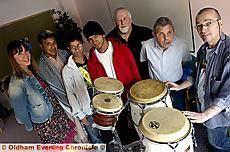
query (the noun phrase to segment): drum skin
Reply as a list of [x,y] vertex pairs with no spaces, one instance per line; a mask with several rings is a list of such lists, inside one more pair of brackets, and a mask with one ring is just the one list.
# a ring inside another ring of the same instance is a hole
[[94,80],[94,84],[95,90],[99,93],[106,93],[113,94],[118,96],[122,96],[121,95],[124,90],[124,87],[121,81],[118,80],[113,78],[105,77],[100,77]]
[[117,120],[115,116],[113,115],[105,115],[97,113],[95,113],[94,115],[93,113],[94,122],[98,125],[106,127],[111,126],[113,126],[116,122]]
[[194,150],[193,146],[192,133],[192,126],[191,124],[184,114],[180,111],[176,109],[165,107],[160,107],[156,108],[153,108],[145,114],[144,115],[141,120],[139,124],[139,129],[144,138],[142,140],[144,146],[146,147],[145,152],[193,152]]

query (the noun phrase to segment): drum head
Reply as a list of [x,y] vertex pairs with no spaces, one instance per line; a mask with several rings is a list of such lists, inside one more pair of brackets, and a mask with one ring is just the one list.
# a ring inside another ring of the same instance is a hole
[[107,112],[113,112],[120,111],[123,105],[123,104],[120,98],[117,97],[111,94],[107,94],[104,93],[100,94],[99,94],[93,97],[92,102],[94,108],[101,111],[106,113]]
[[155,102],[162,98],[163,97],[167,94],[167,89],[166,85],[162,82],[158,80],[148,79],[137,82],[133,85],[130,90],[129,95],[134,102],[145,104]]
[[119,80],[107,77],[101,77],[97,78],[94,82],[95,89],[102,92],[107,93],[118,93],[123,91],[124,87],[123,85]]
[[182,139],[187,136],[190,131],[190,124],[187,118],[183,115],[181,111],[171,108],[163,107],[159,107],[161,108],[154,108],[150,111],[145,114],[141,120],[139,124],[139,129],[144,136],[148,139],[152,141],[164,143],[176,142]]

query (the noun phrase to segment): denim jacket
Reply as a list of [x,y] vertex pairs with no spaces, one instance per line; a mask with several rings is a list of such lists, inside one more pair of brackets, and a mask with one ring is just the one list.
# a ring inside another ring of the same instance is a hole
[[37,79],[33,76],[24,76],[24,78],[19,78],[14,75],[13,74],[10,82],[9,89],[10,102],[12,106],[14,109],[16,119],[20,124],[24,124],[27,130],[30,131],[34,128],[32,122],[37,123],[42,123],[46,121],[52,116],[53,112],[53,108],[50,101],[48,99],[44,90],[40,85],[40,84]]
[[[61,73],[43,53],[42,53],[40,57],[40,60],[39,65],[41,69],[40,74],[41,72],[42,77],[44,77],[45,81],[49,84],[50,88],[54,91],[54,93],[58,100],[65,110],[68,109],[68,111],[71,111],[71,108],[69,103],[67,97],[66,93],[65,88],[61,74]],[[65,65],[67,62],[67,60],[70,55],[70,53],[64,50],[58,50],[58,55],[63,63]]]
[[[222,33],[221,37],[219,41],[213,54],[211,55],[209,60],[206,66],[206,70],[205,83],[204,89],[205,93],[204,97],[205,103],[204,102],[205,109],[207,109],[212,106],[217,106],[223,109],[220,113],[205,122],[204,125],[211,129],[213,128],[226,126],[230,126],[230,38]],[[197,56],[197,60],[198,62],[197,66],[196,87],[198,84],[199,80],[198,80],[202,66],[201,64],[205,58],[205,52],[208,46],[207,42],[201,46],[201,47],[198,52]]]

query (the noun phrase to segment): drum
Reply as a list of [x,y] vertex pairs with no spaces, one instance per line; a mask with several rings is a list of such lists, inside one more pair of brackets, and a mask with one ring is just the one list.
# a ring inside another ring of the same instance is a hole
[[143,136],[142,141],[144,145],[146,148],[145,152],[193,152],[194,150],[193,148],[192,129],[191,123],[189,121],[181,111],[171,108],[164,107],[160,107],[158,108],[154,108],[145,114],[142,118],[139,124],[139,129]]
[[124,90],[124,86],[123,86],[122,82],[121,82],[118,80],[113,78],[105,77],[100,77],[95,80],[94,79],[95,94],[104,93],[112,94],[117,96],[120,97]]
[[94,117],[94,123],[95,123],[100,126],[106,127],[110,126],[114,126],[117,120],[117,118],[120,113],[122,109],[123,104],[120,98],[111,94],[107,94],[101,93],[103,94],[98,94],[92,98],[92,103],[94,110],[93,119]]
[[136,83],[132,86],[128,94],[128,98],[131,102],[130,101],[131,112],[131,116],[135,126],[136,126],[136,129],[143,114],[150,110],[154,107],[172,107],[172,104],[171,99],[168,93],[168,90],[165,84],[162,82],[158,80],[148,79],[144,80],[143,80]]

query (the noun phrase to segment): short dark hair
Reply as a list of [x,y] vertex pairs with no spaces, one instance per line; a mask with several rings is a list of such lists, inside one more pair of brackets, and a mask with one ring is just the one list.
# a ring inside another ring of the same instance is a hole
[[168,17],[159,17],[154,24],[153,30],[156,30],[157,25],[158,26],[162,26],[163,27],[167,25],[171,25],[171,26],[173,29],[174,30],[172,22]]
[[197,14],[197,16],[207,11],[214,11],[214,13],[215,13],[218,20],[222,19],[221,18],[221,16],[218,10],[214,8],[210,7],[204,7],[206,8],[202,8]]
[[83,33],[86,39],[88,40],[89,37],[95,35],[105,35],[105,33],[101,25],[99,25],[101,24],[95,21],[89,21],[84,25],[83,29]]
[[76,40],[82,42],[80,43],[84,43],[81,33],[74,33],[72,34],[71,34],[67,36],[66,37],[66,47],[68,47],[69,43],[75,41]]
[[46,40],[48,38],[55,38],[55,33],[53,31],[49,30],[42,30],[44,31],[40,31],[37,37],[37,39],[40,45],[41,43],[42,45],[42,40]]

